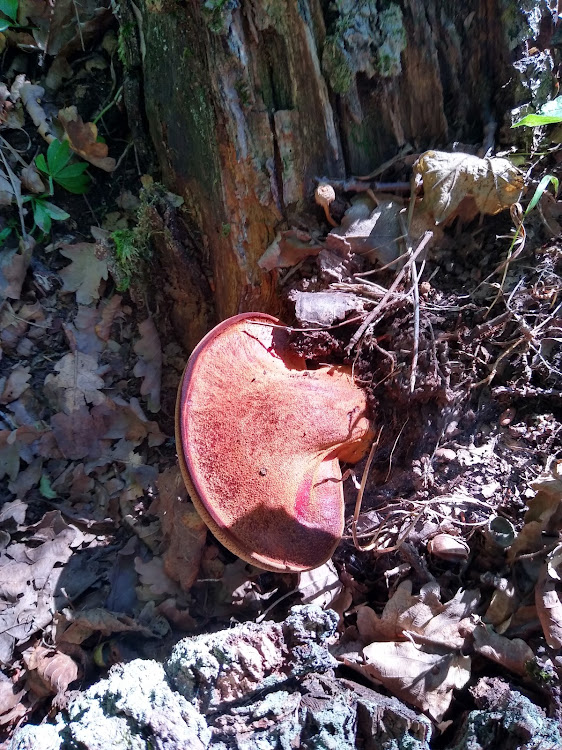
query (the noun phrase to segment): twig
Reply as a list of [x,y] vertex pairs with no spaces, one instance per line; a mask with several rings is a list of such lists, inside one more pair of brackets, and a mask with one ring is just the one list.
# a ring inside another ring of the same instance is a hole
[[366,462],[362,477],[361,483],[356,500],[352,524],[352,536],[355,547],[360,551],[367,551],[372,548],[368,545],[366,547],[362,547],[358,541],[357,532],[357,523],[361,507],[364,492],[368,476],[374,455],[375,451],[378,446],[383,427],[380,427],[378,434],[372,445]]
[[420,309],[419,304],[419,277],[417,271],[417,267],[414,261],[411,267],[412,287],[414,306],[414,320],[412,361],[410,379],[410,393],[414,393],[416,380],[417,367],[419,352]]
[[379,303],[367,316],[362,324],[351,339],[346,349],[346,353],[349,355],[353,349],[363,336],[368,326],[374,322],[377,316],[383,309],[388,299],[394,292],[404,277],[410,266],[425,248],[432,238],[434,234],[430,231],[426,231],[415,250],[412,254],[407,262],[397,275],[396,278]]

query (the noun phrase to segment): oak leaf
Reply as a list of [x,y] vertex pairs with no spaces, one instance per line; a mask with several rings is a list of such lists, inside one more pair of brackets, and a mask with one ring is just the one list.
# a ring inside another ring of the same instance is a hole
[[76,299],[79,304],[88,305],[93,301],[99,298],[99,287],[102,280],[108,280],[108,265],[106,257],[99,245],[92,243],[77,243],[75,244],[63,244],[59,246],[59,251],[63,256],[72,260],[72,264],[60,270],[59,274],[63,280],[63,291],[76,292]]

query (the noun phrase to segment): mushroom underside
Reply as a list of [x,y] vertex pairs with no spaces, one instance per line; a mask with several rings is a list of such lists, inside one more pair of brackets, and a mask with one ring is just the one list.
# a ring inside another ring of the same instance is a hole
[[344,531],[344,500],[339,459],[354,462],[363,455],[372,437],[364,393],[355,385],[348,369],[339,366],[306,371],[304,362],[289,349],[287,331],[272,317],[260,314],[245,314],[229,319],[212,330],[193,353],[186,368],[178,396],[177,431],[181,471],[197,510],[218,539],[235,554],[262,568],[279,571],[306,570],[321,564],[331,556]]

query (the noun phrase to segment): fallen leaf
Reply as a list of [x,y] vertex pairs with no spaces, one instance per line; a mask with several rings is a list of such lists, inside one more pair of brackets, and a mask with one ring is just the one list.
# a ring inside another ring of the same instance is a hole
[[129,616],[119,613],[113,613],[100,608],[95,608],[80,612],[71,612],[67,609],[57,616],[58,624],[61,630],[67,625],[65,629],[59,635],[59,641],[67,643],[80,644],[95,633],[107,636],[116,633],[137,633],[149,637],[153,636],[152,631],[137,622]]
[[528,674],[526,664],[534,659],[534,653],[525,641],[517,638],[511,639],[499,634],[489,625],[485,625],[477,616],[473,616],[475,625],[472,631],[475,650],[482,655],[515,673],[524,676]]
[[71,149],[95,166],[108,172],[112,172],[116,165],[116,160],[108,156],[108,147],[105,143],[97,142],[98,130],[94,123],[84,123],[75,106],[70,106],[58,111],[58,118],[67,135]]
[[11,299],[16,300],[20,299],[21,291],[32,255],[33,240],[26,245],[20,242],[20,247],[15,249],[3,248],[0,254],[0,301],[7,299]]
[[154,557],[147,562],[143,562],[140,557],[136,557],[134,561],[134,567],[139,576],[141,586],[137,587],[137,594],[140,601],[148,601],[152,600],[161,601],[164,597],[168,597],[179,593],[179,589],[177,585],[166,573],[164,567],[164,563],[161,557]]
[[463,625],[478,605],[479,595],[478,591],[459,590],[450,601],[441,604],[439,585],[435,582],[427,583],[416,597],[411,594],[411,581],[404,581],[399,586],[385,607],[380,618],[370,608],[362,607],[358,619],[358,630],[363,639],[376,638],[377,642],[371,643],[363,649],[365,663],[360,669],[370,677],[380,681],[397,696],[430,713],[439,722],[451,702],[453,689],[462,687],[470,677],[470,658],[461,653],[470,634]]
[[322,246],[316,243],[307,232],[299,230],[288,230],[278,234],[258,261],[258,265],[265,271],[270,271],[276,268],[285,268],[293,266],[308,257],[318,255],[322,248]]
[[322,608],[329,607],[334,600],[339,596],[343,589],[343,586],[338,575],[333,561],[330,560],[321,566],[311,570],[299,573],[299,582],[296,590],[301,594],[302,604],[314,604]]
[[295,303],[295,316],[302,325],[311,324],[323,326],[330,326],[335,322],[344,320],[348,314],[357,315],[364,315],[366,299],[354,294],[339,292],[305,292],[293,289],[289,294],[289,299]]
[[135,352],[140,358],[133,371],[135,376],[143,378],[140,391],[143,396],[148,396],[147,403],[148,409],[153,412],[158,412],[160,408],[160,398],[162,358],[161,344],[157,329],[152,318],[148,318],[139,324],[140,340],[136,342],[133,348]]
[[41,193],[46,192],[46,187],[33,163],[22,169],[20,175],[22,184],[32,193]]
[[70,683],[78,679],[79,673],[78,666],[71,657],[59,651],[38,644],[22,652],[24,662],[28,669],[27,680],[28,687],[37,695],[42,698],[52,695],[60,695],[65,693]]
[[165,544],[165,551],[163,555],[165,573],[174,581],[178,581],[184,592],[190,589],[197,577],[207,534],[206,526],[188,499],[188,494],[178,468],[174,466],[161,473],[157,479],[158,495],[156,500],[151,506],[151,512],[160,517]]
[[541,570],[535,590],[535,601],[537,612],[547,643],[551,648],[558,649],[562,647],[562,547],[560,544],[548,557]]
[[439,722],[448,708],[452,699],[453,689],[461,689],[470,679],[470,657],[436,648],[418,646],[410,642],[394,642],[392,643],[374,643],[362,650],[367,664],[362,668],[367,675],[378,680],[396,696],[429,713],[435,721]]
[[423,184],[424,196],[421,204],[427,213],[432,215],[437,225],[453,218],[459,210],[461,202],[466,198],[474,202],[474,216],[479,212],[493,215],[512,205],[518,201],[524,186],[524,178],[521,172],[505,158],[488,158],[482,159],[469,154],[456,152],[450,153],[435,151],[427,151],[421,155],[414,165],[413,170]]
[[102,280],[108,280],[108,265],[104,250],[103,252],[99,245],[91,243],[77,243],[75,244],[63,244],[59,246],[59,251],[63,256],[72,260],[70,265],[60,270],[59,274],[63,280],[63,291],[76,292],[76,299],[79,304],[88,305],[93,301],[99,298],[99,287]]
[[8,404],[18,399],[29,386],[29,382],[31,378],[30,368],[17,363],[12,369],[5,383],[2,391],[0,395],[0,404]]
[[101,435],[101,425],[93,417],[86,405],[69,415],[61,412],[52,416],[50,422],[58,447],[65,458],[72,460],[79,460],[85,458],[98,458],[101,453],[100,439]]
[[0,170],[0,206],[9,206],[15,198],[14,188],[11,181],[8,176],[4,171]]
[[383,265],[390,263],[398,258],[401,253],[398,243],[398,238],[404,234],[399,218],[403,207],[397,200],[381,199],[376,206],[369,197],[362,195],[356,198],[350,208],[346,211],[340,226],[330,231],[326,239],[325,246],[329,249],[345,254],[356,253],[366,257],[373,262],[377,261]]
[[0,672],[0,726],[5,726],[13,722],[25,714],[27,709],[22,703],[22,699],[27,690],[18,690],[12,681],[2,672]]
[[67,354],[55,364],[54,368],[58,375],[48,374],[45,380],[45,384],[50,390],[54,388],[61,389],[62,393],[59,396],[61,407],[66,414],[70,414],[88,404],[98,405],[104,402],[106,397],[99,391],[106,386],[100,374],[106,370],[98,366],[97,358],[81,352]]

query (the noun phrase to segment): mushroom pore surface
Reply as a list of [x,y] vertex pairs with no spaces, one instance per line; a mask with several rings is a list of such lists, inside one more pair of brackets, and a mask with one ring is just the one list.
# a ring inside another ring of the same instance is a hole
[[347,367],[327,367],[308,371],[303,360],[288,348],[288,333],[274,317],[258,313],[247,313],[223,321],[202,340],[189,359],[178,394],[176,433],[181,470],[194,504],[213,533],[231,552],[260,567],[276,571],[297,571],[313,568],[325,562],[332,554],[344,531],[344,501],[339,459],[352,463],[364,456],[372,438],[365,395],[355,384]]

